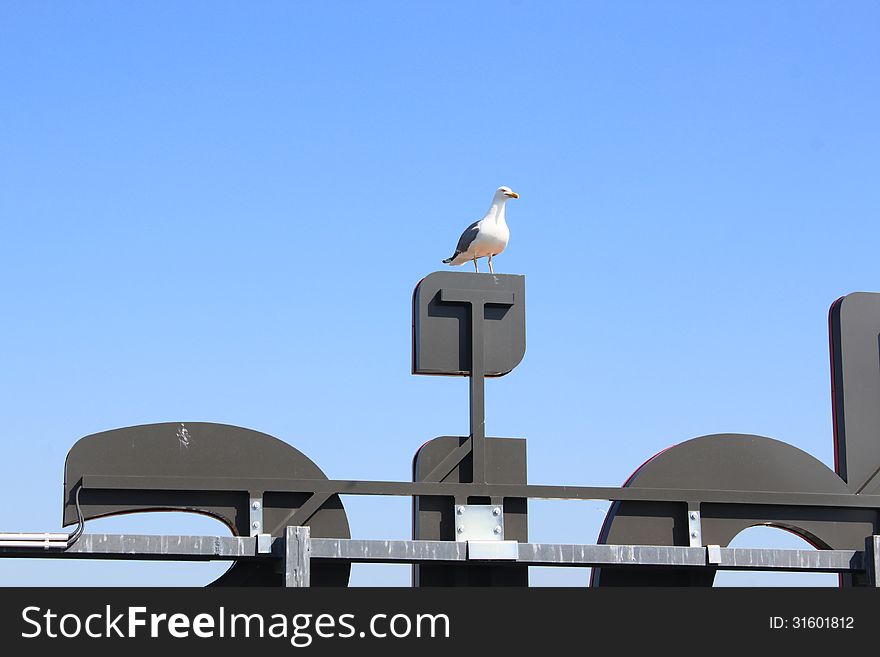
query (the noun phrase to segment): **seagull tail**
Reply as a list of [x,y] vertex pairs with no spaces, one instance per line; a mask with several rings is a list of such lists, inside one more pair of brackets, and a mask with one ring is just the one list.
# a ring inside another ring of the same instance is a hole
[[442,263],[445,264],[452,264],[452,262],[454,259],[458,254],[443,260]]

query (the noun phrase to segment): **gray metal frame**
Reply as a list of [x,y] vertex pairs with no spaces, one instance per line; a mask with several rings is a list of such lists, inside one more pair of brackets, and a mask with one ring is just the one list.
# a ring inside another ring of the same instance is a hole
[[238,480],[232,477],[194,478],[118,476],[90,475],[82,476],[82,489],[87,490],[175,490],[179,491],[246,490],[255,487],[267,492],[295,492],[317,494],[406,496],[442,496],[462,500],[472,497],[525,497],[539,499],[715,503],[773,505],[862,509],[880,509],[880,495],[852,494],[847,493],[831,494],[807,492],[614,487],[521,484],[500,484],[342,480],[319,480],[274,478]]
[[[525,440],[485,436],[485,378],[505,375],[518,365],[525,352],[525,282],[523,276],[438,273],[422,279],[413,296],[413,373],[470,377],[470,435],[433,438],[415,454],[412,482],[331,480],[306,456],[281,440],[249,429],[211,423],[163,423],[112,430],[83,438],[70,450],[65,465],[64,524],[79,523],[74,534],[0,534],[0,556],[145,559],[231,559],[236,563],[217,583],[230,585],[345,586],[352,561],[413,563],[415,586],[526,585],[529,565],[593,566],[593,585],[710,585],[717,569],[809,570],[840,573],[844,584],[875,583],[880,569],[880,447],[877,443],[880,346],[880,294],[853,294],[834,303],[830,316],[835,438],[835,471],[789,444],[759,436],[720,434],[695,438],[670,448],[643,464],[622,487],[527,485]],[[554,545],[528,543],[527,499],[607,500],[612,503],[596,545]],[[79,535],[89,518],[153,510],[179,510],[206,513],[226,523],[237,537],[102,535]],[[343,495],[411,496],[414,504],[412,541],[352,541],[341,499]],[[743,528],[761,524],[787,528],[809,541],[820,551],[723,548]],[[458,538],[453,507],[498,507],[498,540],[487,541],[481,533]]]
[[880,570],[880,536],[869,537],[864,550],[811,550],[675,546],[581,544],[516,543],[516,558],[486,558],[486,552],[473,549],[483,542],[376,540],[312,538],[309,527],[289,526],[282,537],[272,537],[270,551],[261,552],[261,542],[266,536],[219,536],[84,534],[70,548],[42,547],[36,541],[29,547],[20,547],[11,534],[4,535],[8,540],[0,540],[0,558],[50,558],[194,561],[222,560],[274,562],[285,574],[285,585],[289,587],[309,587],[312,560],[339,560],[349,563],[391,563],[408,564],[425,563],[470,564],[505,563],[523,566],[589,567],[626,567],[637,566],[685,568],[699,570],[748,570],[863,574],[871,585],[878,586],[877,575]]

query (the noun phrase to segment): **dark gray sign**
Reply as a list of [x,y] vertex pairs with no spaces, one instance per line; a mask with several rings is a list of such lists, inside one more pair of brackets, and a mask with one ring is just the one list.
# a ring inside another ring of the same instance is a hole
[[[22,549],[25,556],[102,554],[120,559],[132,554],[200,557],[230,555],[237,563],[216,583],[244,585],[347,584],[351,561],[371,560],[414,563],[415,586],[527,585],[529,564],[594,564],[592,585],[711,585],[717,566],[755,567],[755,559],[768,559],[766,567],[839,571],[844,585],[876,582],[880,561],[880,476],[880,294],[853,293],[832,305],[830,320],[836,472],[800,449],[767,437],[731,434],[705,436],[683,442],[646,461],[621,488],[527,484],[525,439],[485,437],[484,377],[507,374],[522,360],[525,349],[524,277],[520,276],[439,272],[426,277],[415,290],[413,301],[413,373],[469,376],[470,380],[470,433],[466,436],[446,436],[429,441],[415,454],[412,482],[329,480],[305,455],[276,438],[244,428],[208,423],[163,423],[113,430],[84,437],[73,446],[65,463],[64,523],[80,522],[73,535],[0,534],[0,557]],[[180,510],[210,514],[227,524],[238,538],[188,544],[169,536],[158,543],[143,537],[81,535],[83,521],[100,516],[154,510]],[[597,545],[528,545],[527,502],[529,498],[613,501]],[[412,497],[414,541],[352,541],[340,495],[396,495]],[[750,552],[744,565],[725,547],[738,532],[753,525],[771,525],[792,531],[827,553],[825,558],[809,561],[806,555]],[[133,546],[116,554],[109,546],[129,544]],[[638,546],[660,546],[655,552]]]
[[475,274],[460,272],[435,272],[423,279],[415,288],[413,304],[413,374],[424,374],[469,376],[472,368],[472,339],[482,357],[484,376],[500,376],[508,373],[520,363],[525,353],[525,278],[519,275]]

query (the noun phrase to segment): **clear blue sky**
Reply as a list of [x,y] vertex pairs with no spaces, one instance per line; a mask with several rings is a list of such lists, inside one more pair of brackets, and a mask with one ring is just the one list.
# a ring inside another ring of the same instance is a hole
[[[528,437],[531,482],[619,485],[644,459],[673,443],[716,431],[756,433],[786,440],[832,465],[826,310],[840,294],[878,288],[880,6],[874,2],[259,2],[5,2],[0,5],[0,211],[4,315],[0,327],[0,484],[7,495],[0,520],[4,530],[54,530],[59,527],[63,460],[76,438],[102,430],[158,421],[216,421],[254,428],[288,440],[335,478],[408,479],[412,454],[427,438],[467,433],[466,380],[410,376],[410,293],[420,278],[442,266],[463,227],[482,215],[496,186],[508,184],[523,196],[509,205],[510,244],[495,270],[527,275],[528,347],[521,367],[487,387],[489,435]],[[223,568],[219,564],[48,563],[1,561],[0,583],[204,583]],[[603,503],[533,503],[531,533],[536,541],[594,542],[602,517]],[[356,537],[409,537],[409,505],[405,500],[346,499]],[[173,517],[95,521],[94,531],[211,532],[224,530],[212,520]],[[407,583],[405,569],[357,569],[355,583]],[[582,583],[586,576],[540,572],[535,583]]]

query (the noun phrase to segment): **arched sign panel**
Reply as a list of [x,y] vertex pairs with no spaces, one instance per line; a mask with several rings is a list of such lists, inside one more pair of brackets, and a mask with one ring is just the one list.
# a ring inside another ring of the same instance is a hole
[[[77,489],[84,479],[101,477],[101,488],[86,487],[81,491],[80,504],[85,520],[119,514],[154,511],[188,511],[209,515],[223,521],[237,537],[262,533],[279,536],[311,498],[310,493],[280,492],[272,489],[272,480],[326,480],[326,476],[311,460],[287,443],[263,433],[230,425],[195,422],[153,424],[116,429],[84,437],[71,448],[65,463],[64,494],[64,525],[77,521],[75,501]],[[337,495],[326,499],[306,520],[315,536],[334,538],[350,538],[347,516]],[[273,562],[236,562],[214,585],[281,586],[284,574],[275,572]],[[340,563],[314,565],[312,577],[316,585],[347,586],[350,566]]]
[[[792,492],[816,497],[817,505],[793,507],[749,503],[745,498],[742,504],[701,504],[698,498],[687,504],[621,502],[612,504],[598,539],[602,544],[688,545],[688,512],[698,509],[702,526],[701,544],[726,546],[740,530],[756,525],[771,525],[790,530],[820,549],[863,549],[866,537],[876,534],[880,520],[875,509],[842,509],[822,504],[822,494],[874,494],[880,489],[880,300],[879,294],[855,293],[835,301],[829,314],[836,473],[808,454],[785,443],[757,436],[731,435],[705,436],[674,446],[648,461],[626,482],[629,487],[700,489],[712,488],[743,491]],[[660,570],[636,567],[631,569],[593,569],[592,585],[657,585],[662,586],[711,585],[715,574],[710,570],[691,571],[668,569]],[[856,583],[848,576],[841,579],[844,585]]]

